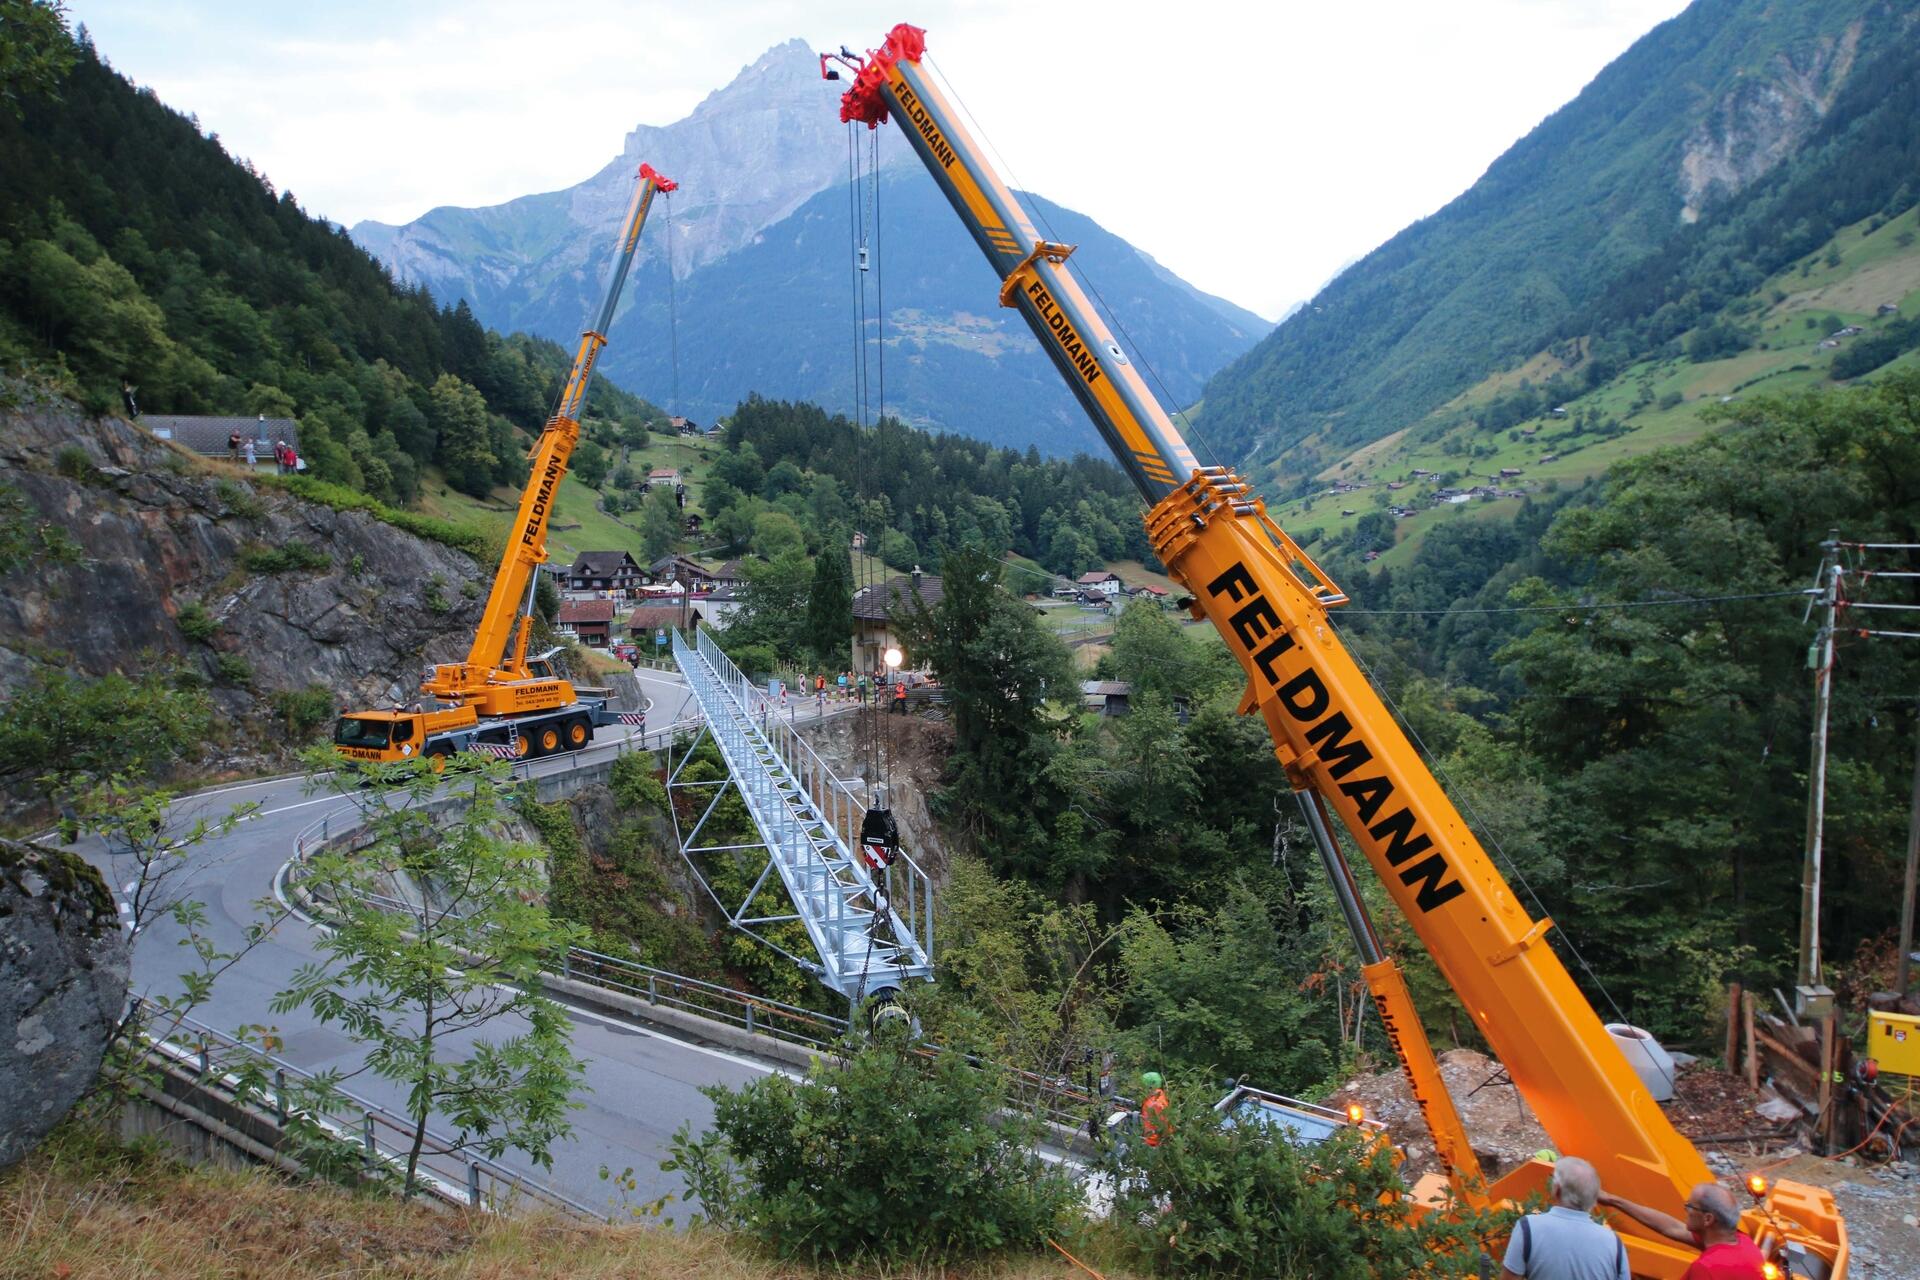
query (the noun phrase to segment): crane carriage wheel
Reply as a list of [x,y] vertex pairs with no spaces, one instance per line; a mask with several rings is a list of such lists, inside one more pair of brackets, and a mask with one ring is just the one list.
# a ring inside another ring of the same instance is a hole
[[444,773],[450,760],[451,750],[442,745],[436,745],[428,748],[424,756],[427,764],[433,773],[438,774]]
[[579,750],[591,743],[593,737],[591,727],[585,718],[576,717],[567,721],[564,727],[565,736],[568,748],[572,750]]
[[534,745],[532,754],[540,756],[550,755],[559,750],[562,738],[560,726],[547,723],[533,732]]

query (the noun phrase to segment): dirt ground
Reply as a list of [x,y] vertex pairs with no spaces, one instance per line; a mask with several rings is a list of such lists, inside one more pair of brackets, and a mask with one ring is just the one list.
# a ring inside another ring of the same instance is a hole
[[[1828,1188],[1836,1197],[1847,1223],[1854,1252],[1851,1280],[1920,1280],[1920,1167],[1912,1163],[1867,1164],[1850,1157],[1836,1160],[1805,1155],[1789,1145],[1792,1126],[1770,1122],[1754,1109],[1762,1100],[1741,1078],[1697,1062],[1683,1066],[1666,1113],[1680,1132],[1696,1142],[1715,1172],[1730,1183],[1753,1171]],[[1552,1143],[1497,1061],[1470,1050],[1455,1050],[1439,1055],[1440,1070],[1487,1175],[1497,1177]],[[1358,1101],[1406,1152],[1410,1178],[1437,1169],[1434,1149],[1398,1068],[1355,1079],[1327,1103],[1337,1108]]]

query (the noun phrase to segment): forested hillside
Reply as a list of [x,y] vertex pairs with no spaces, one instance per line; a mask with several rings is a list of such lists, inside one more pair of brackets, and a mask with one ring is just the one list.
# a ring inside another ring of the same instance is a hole
[[[1605,483],[1526,509],[1520,522],[1462,521],[1437,528],[1404,568],[1370,578],[1349,541],[1327,547],[1324,564],[1358,599],[1334,618],[1532,913],[1553,917],[1555,944],[1598,1007],[1697,1048],[1719,1043],[1726,980],[1778,985],[1795,953],[1811,701],[1805,595],[1829,528],[1854,541],[1920,543],[1920,373],[1901,373],[1876,386],[1730,406],[1720,434],[1619,467]],[[915,658],[929,658],[948,685],[956,742],[936,811],[1000,879],[956,881],[941,1008],[1024,1009],[1014,1035],[1038,1045],[1117,1042],[1140,1061],[1241,1073],[1283,1090],[1310,1089],[1341,1069],[1341,995],[1355,979],[1348,943],[1259,722],[1233,714],[1245,680],[1218,645],[1199,644],[1152,604],[1129,605],[1100,671],[1133,683],[1127,718],[1064,720],[1045,704],[1066,657],[985,559],[967,551],[945,561],[947,598],[916,622]],[[1849,631],[1835,664],[1825,898],[1830,982],[1851,993],[1885,984],[1919,713],[1920,645]],[[1399,940],[1443,1048],[1472,1029],[1369,876],[1377,913]],[[1920,569],[1910,553],[1852,549],[1853,569]],[[1867,580],[1864,599],[1912,606],[1917,595],[1906,579]],[[1118,955],[1094,957],[1110,927]]]
[[[117,74],[89,42],[54,38],[52,75],[19,93],[0,123],[0,364],[38,370],[97,410],[123,408],[123,382],[145,412],[297,415],[304,454],[317,476],[402,504],[418,496],[425,467],[440,467],[452,484],[474,494],[524,477],[524,449],[514,431],[539,429],[572,355],[550,341],[484,330],[464,305],[441,309],[424,289],[403,288],[339,230],[302,212],[296,198],[200,132],[197,124]],[[600,379],[589,400],[591,413],[637,421],[659,416],[649,405]]]
[[1341,453],[1416,422],[1469,387],[1558,340],[1571,344],[1596,332],[1594,376],[1604,379],[1626,359],[1691,328],[1751,280],[1871,211],[1905,208],[1897,189],[1912,176],[1913,110],[1901,106],[1910,83],[1912,14],[1883,0],[1836,0],[1785,6],[1758,0],[1701,0],[1642,39],[1565,106],[1499,158],[1468,192],[1371,253],[1207,387],[1203,423],[1221,446],[1295,476],[1310,474]]

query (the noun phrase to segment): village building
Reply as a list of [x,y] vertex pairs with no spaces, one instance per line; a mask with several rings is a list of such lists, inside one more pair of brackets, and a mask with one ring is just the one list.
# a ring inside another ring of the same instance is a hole
[[576,639],[583,645],[594,648],[610,647],[612,626],[616,610],[612,600],[580,600],[563,602],[556,617],[555,629],[562,634]]
[[670,644],[671,633],[677,629],[691,636],[706,621],[700,603],[684,602],[670,605],[644,604],[633,609],[626,618],[625,631],[643,656],[664,656]]
[[925,574],[916,569],[910,574],[890,576],[880,583],[859,588],[852,596],[853,654],[856,669],[863,672],[879,672],[885,669],[884,654],[889,647],[907,648],[893,619],[912,608],[914,600],[927,610],[936,607],[944,596],[943,580],[937,575]]
[[1078,586],[1083,592],[1101,595],[1110,599],[1124,591],[1124,585],[1118,575],[1105,571],[1090,571],[1081,575],[1076,581]]
[[744,604],[743,590],[738,586],[720,585],[700,600],[699,607],[709,625],[725,626]]
[[691,591],[705,590],[713,582],[713,574],[703,566],[684,555],[670,554],[653,562],[646,568],[646,580],[651,585],[678,584]]
[[625,597],[637,591],[644,581],[643,572],[629,552],[608,550],[582,552],[563,573],[561,584],[566,590],[579,591],[613,592]]
[[1129,682],[1113,680],[1086,680],[1080,684],[1083,708],[1106,717],[1118,717],[1127,715],[1130,710],[1131,686]]

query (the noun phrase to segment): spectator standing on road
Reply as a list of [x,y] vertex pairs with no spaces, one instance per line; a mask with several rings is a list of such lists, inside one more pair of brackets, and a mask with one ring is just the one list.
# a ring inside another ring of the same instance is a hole
[[1503,1261],[1502,1280],[1631,1280],[1624,1245],[1616,1233],[1592,1218],[1592,1209],[1601,1197],[1598,1173],[1587,1160],[1568,1156],[1556,1161],[1550,1185],[1554,1205],[1544,1212],[1529,1215],[1517,1221]]
[[228,458],[230,462],[239,462],[240,452],[242,438],[238,430],[230,433],[227,445]]
[[246,465],[250,471],[257,465],[257,453],[255,440],[248,438],[244,444],[244,455]]
[[1765,1259],[1755,1243],[1738,1229],[1740,1214],[1733,1196],[1723,1187],[1712,1182],[1695,1185],[1684,1204],[1684,1222],[1663,1212],[1603,1193],[1597,1199],[1603,1207],[1615,1209],[1671,1241],[1701,1249],[1701,1253],[1684,1274],[1684,1280],[1763,1280]]

